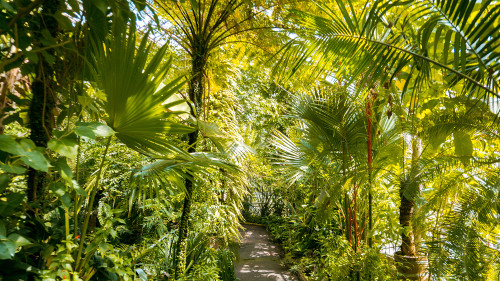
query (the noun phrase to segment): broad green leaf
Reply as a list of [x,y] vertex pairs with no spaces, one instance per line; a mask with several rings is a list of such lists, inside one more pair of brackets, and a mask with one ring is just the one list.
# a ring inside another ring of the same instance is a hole
[[14,242],[9,240],[5,240],[1,242],[0,243],[0,259],[12,259],[14,256],[17,248]]
[[87,197],[88,195],[86,191],[74,180],[73,179],[73,183],[72,186],[76,192],[80,195],[84,197]]
[[67,193],[65,194],[64,195],[60,197],[60,199],[64,207],[68,209],[72,206],[71,201],[71,196]]
[[101,137],[109,137],[114,135],[115,133],[115,131],[110,127],[104,124],[99,124],[95,126],[94,131],[95,135]]
[[96,137],[95,133],[93,132],[93,128],[86,126],[77,126],[74,130],[76,134],[80,136],[89,138],[94,140]]
[[16,165],[14,165],[0,164],[0,169],[7,173],[18,174],[24,174],[26,171],[27,170],[23,167]]
[[84,122],[77,122],[76,125],[75,131],[78,135],[86,137],[93,139],[95,139],[95,137],[107,137],[111,136],[115,134],[115,132],[112,128],[105,124],[97,122],[90,122],[92,123]]
[[20,155],[24,153],[25,151],[22,146],[11,137],[12,136],[6,135],[0,135],[0,150],[16,155]]
[[55,163],[56,170],[57,169],[60,173],[61,177],[68,183],[71,185],[72,185],[73,177],[71,168],[69,167],[65,158],[59,158]]
[[65,137],[67,138],[58,139],[54,139],[50,140],[48,144],[48,148],[68,158],[72,159],[76,158],[77,154],[78,145],[75,139],[69,138]]
[[53,193],[57,195],[63,204],[64,207],[66,208],[70,208],[71,206],[71,198],[67,191],[67,189],[65,185],[61,182],[57,182],[50,185],[50,189]]
[[49,163],[43,154],[38,151],[34,150],[36,151],[31,151],[24,154],[21,158],[22,161],[27,165],[37,170],[48,172],[48,169],[50,165]]
[[34,142],[30,139],[26,138],[22,138],[24,139],[20,139],[19,144],[26,150],[32,150],[36,148],[36,146]]
[[13,233],[8,236],[8,239],[14,243],[16,247],[21,247],[23,246],[32,244],[29,240],[22,236],[16,233]]
[[64,184],[60,182],[57,182],[50,185],[50,189],[52,192],[60,197],[66,194],[66,188]]
[[0,215],[5,217],[9,215],[15,211],[18,206],[20,206],[25,196],[26,195],[24,195],[20,193],[12,193],[2,197],[2,200],[0,200]]
[[78,101],[82,107],[86,107],[87,105],[91,104],[93,100],[88,96],[84,95],[80,95],[77,97]]
[[139,277],[141,281],[147,281],[148,279],[147,280],[147,275],[145,273],[143,269],[139,268],[138,268],[135,270]]

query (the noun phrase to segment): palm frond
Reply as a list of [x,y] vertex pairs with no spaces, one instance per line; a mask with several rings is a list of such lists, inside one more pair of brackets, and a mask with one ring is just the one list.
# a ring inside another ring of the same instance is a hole
[[[497,50],[500,43],[498,18],[500,11],[500,5],[494,1],[484,1],[480,3],[466,0],[456,1],[375,1],[369,8],[359,12],[347,9],[346,1],[338,0],[335,7],[340,13],[336,12],[325,4],[318,4],[325,12],[325,16],[320,16],[301,11],[292,11],[299,25],[303,27],[296,38],[290,41],[283,49],[283,54],[274,71],[284,77],[290,77],[303,67],[310,69],[313,75],[328,72],[352,80],[361,78],[360,89],[370,87],[375,83],[384,82],[399,74],[404,67],[411,67],[416,85],[432,79],[432,68],[441,70],[445,75],[449,88],[464,80],[463,91],[469,96],[474,96],[485,99],[491,96],[500,97],[499,90],[500,71],[499,69],[500,55]],[[403,12],[407,13],[406,17],[394,16]],[[415,36],[412,26],[417,26],[418,31]],[[411,79],[407,79],[405,89],[407,89]],[[453,55],[453,61],[448,60]]]
[[[183,152],[165,138],[165,134],[188,133],[194,129],[175,122],[170,115],[177,115],[167,111],[162,104],[183,85],[183,77],[178,77],[162,88],[160,86],[172,64],[171,57],[167,56],[167,46],[161,47],[152,57],[153,45],[148,43],[147,35],[143,37],[138,46],[134,27],[126,34],[118,34],[111,40],[101,45],[94,45],[95,59],[93,73],[97,88],[104,92],[106,99],[104,103],[104,108],[107,114],[107,124],[116,131],[116,137],[131,148],[145,154],[164,154],[170,151]],[[167,61],[163,61],[164,57],[168,57]]]
[[235,163],[240,164],[250,155],[255,153],[253,149],[246,144],[235,130],[230,134],[221,130],[218,125],[200,120],[197,121],[197,126],[203,137],[210,139],[220,152],[230,158]]
[[134,202],[138,200],[141,201],[147,198],[154,198],[159,196],[161,189],[171,193],[176,190],[185,192],[184,179],[188,177],[193,178],[194,174],[204,174],[208,177],[210,173],[209,169],[220,169],[229,173],[237,174],[241,170],[222,154],[218,153],[204,153],[200,152],[188,154],[180,154],[175,157],[156,160],[155,162],[143,166],[133,171],[129,187],[129,191],[131,195],[129,199],[129,209],[131,209]]

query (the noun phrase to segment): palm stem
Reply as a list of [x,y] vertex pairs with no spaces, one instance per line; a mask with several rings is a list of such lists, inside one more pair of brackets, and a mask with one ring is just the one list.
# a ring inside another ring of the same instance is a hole
[[[184,200],[179,230],[179,234],[175,250],[174,266],[175,274],[174,272],[175,279],[177,279],[184,275],[186,267],[186,255],[187,239],[189,228],[189,219],[191,208],[193,188],[194,184],[192,178],[187,177],[185,181],[186,192]],[[204,78],[203,74],[206,64],[207,49],[201,49],[192,59],[192,70],[191,72],[192,78],[189,83],[189,88],[188,90],[189,98],[195,106],[191,108],[191,115],[198,117],[203,110],[201,107],[203,106],[204,88]],[[188,152],[191,153],[196,152],[196,145],[198,137],[198,130],[196,130],[188,135]]]
[[[73,191],[74,197],[72,198],[75,198],[74,203],[73,217],[74,221],[74,233],[76,236],[77,230],[77,226],[78,208],[78,204],[80,200],[76,191]],[[81,137],[78,137],[78,144],[76,160],[76,166],[75,170],[76,178],[76,182],[79,183],[80,166],[81,146]]]
[[372,234],[373,219],[372,208],[372,174],[371,176],[372,170],[372,135],[371,131],[372,131],[371,127],[372,103],[372,98],[369,94],[368,100],[366,104],[367,111],[366,115],[367,121],[367,147],[368,181],[368,207],[369,225],[368,244],[371,249],[373,247]]

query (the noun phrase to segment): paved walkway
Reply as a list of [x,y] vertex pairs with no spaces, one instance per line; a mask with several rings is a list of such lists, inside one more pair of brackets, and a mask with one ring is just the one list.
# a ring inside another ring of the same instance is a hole
[[280,264],[279,250],[278,246],[271,242],[268,234],[264,227],[252,225],[242,225],[246,230],[241,232],[243,237],[239,251],[239,259],[235,264],[235,274],[238,279],[242,281],[272,281],[296,281],[297,279],[284,269]]

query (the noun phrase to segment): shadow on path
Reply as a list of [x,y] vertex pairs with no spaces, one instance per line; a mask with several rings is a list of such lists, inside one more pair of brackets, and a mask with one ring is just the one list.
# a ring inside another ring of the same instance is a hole
[[238,252],[239,254],[239,259],[235,264],[235,274],[237,278],[242,281],[257,281],[264,280],[287,281],[296,281],[297,279],[284,269],[280,264],[279,250],[278,246],[271,242],[268,234],[264,227],[252,225],[242,225],[245,229],[242,233],[243,238]]

